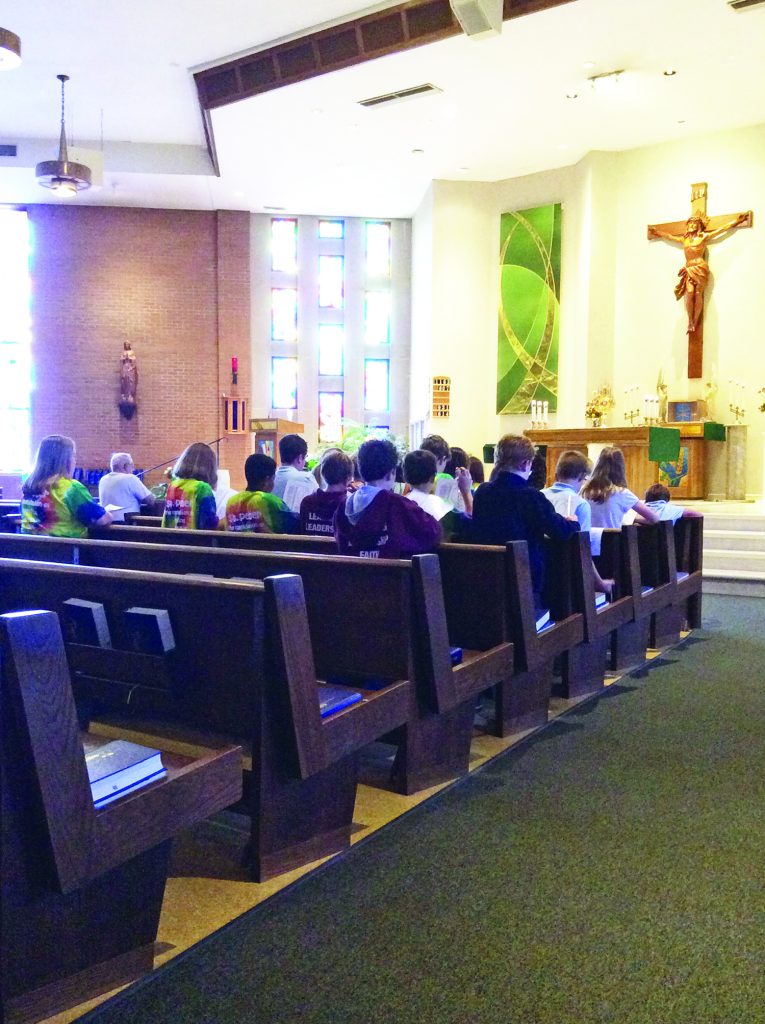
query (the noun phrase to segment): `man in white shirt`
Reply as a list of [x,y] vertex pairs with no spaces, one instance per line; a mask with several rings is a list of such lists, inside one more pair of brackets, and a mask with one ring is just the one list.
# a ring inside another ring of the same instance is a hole
[[99,503],[110,512],[114,522],[124,522],[125,512],[137,513],[145,505],[148,511],[153,507],[157,499],[134,473],[135,466],[131,454],[123,452],[112,453],[110,464],[111,472],[102,477],[99,483]]
[[299,434],[288,434],[279,440],[279,452],[281,465],[277,469],[274,480],[273,494],[282,499],[291,511],[299,513],[302,499],[318,490],[319,485],[312,473],[304,469],[308,450],[306,441]]

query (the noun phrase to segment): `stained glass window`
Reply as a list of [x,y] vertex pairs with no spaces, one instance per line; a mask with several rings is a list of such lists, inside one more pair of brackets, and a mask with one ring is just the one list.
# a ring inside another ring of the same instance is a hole
[[319,442],[335,442],[342,440],[343,396],[343,392],[319,392]]
[[294,274],[297,269],[297,220],[290,218],[273,218],[272,223],[272,270]]
[[390,258],[391,228],[388,222],[367,221],[366,226],[366,272],[368,277],[373,278],[390,277]]
[[390,292],[371,291],[365,293],[364,322],[365,340],[367,344],[388,344],[390,340]]
[[297,409],[297,357],[272,357],[272,409]]
[[343,290],[344,256],[319,256],[319,307],[324,308],[342,309],[343,305]]
[[272,327],[271,334],[272,340],[293,341],[297,338],[297,290],[292,288],[272,288],[272,309],[271,313]]
[[376,412],[389,412],[389,359],[365,359],[365,396],[364,405],[365,411]]
[[342,239],[344,236],[344,220],[320,220],[319,223],[318,233],[320,238]]
[[31,462],[30,439],[30,411],[32,378],[31,365],[30,290],[29,266],[30,252],[30,234],[27,214],[23,211],[0,209],[0,471],[11,472],[29,471]]
[[320,324],[318,329],[319,333],[319,374],[339,376],[343,375],[344,369],[344,343],[345,329],[343,325],[336,325]]

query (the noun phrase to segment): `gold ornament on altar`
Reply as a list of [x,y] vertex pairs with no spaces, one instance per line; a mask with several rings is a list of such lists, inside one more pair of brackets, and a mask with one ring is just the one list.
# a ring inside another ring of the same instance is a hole
[[592,422],[593,427],[602,426],[604,418],[607,412],[613,408],[615,404],[613,394],[609,386],[605,385],[598,389],[589,399],[585,409],[585,417]]

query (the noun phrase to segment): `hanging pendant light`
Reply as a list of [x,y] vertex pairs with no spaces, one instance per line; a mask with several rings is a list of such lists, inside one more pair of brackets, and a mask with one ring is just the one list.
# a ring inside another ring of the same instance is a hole
[[91,187],[91,170],[86,165],[69,161],[68,157],[65,127],[64,87],[70,76],[60,73],[57,77],[61,83],[61,125],[58,160],[38,162],[35,172],[38,182],[41,186],[52,190],[64,198],[71,198],[79,192]]
[[0,27],[0,71],[11,70],[17,68],[21,62],[21,45],[20,38],[14,33],[4,28]]

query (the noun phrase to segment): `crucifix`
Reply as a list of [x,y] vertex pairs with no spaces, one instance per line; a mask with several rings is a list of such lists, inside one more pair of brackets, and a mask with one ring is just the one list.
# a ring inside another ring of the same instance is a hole
[[743,226],[752,227],[752,210],[742,213],[709,217],[706,212],[707,196],[707,183],[696,183],[691,186],[691,214],[687,220],[648,226],[647,233],[648,240],[657,238],[683,244],[686,263],[678,273],[679,281],[674,290],[677,300],[684,297],[688,321],[688,378],[702,378],[703,346],[703,316],[704,294],[710,272],[706,257],[707,245],[733,229]]

